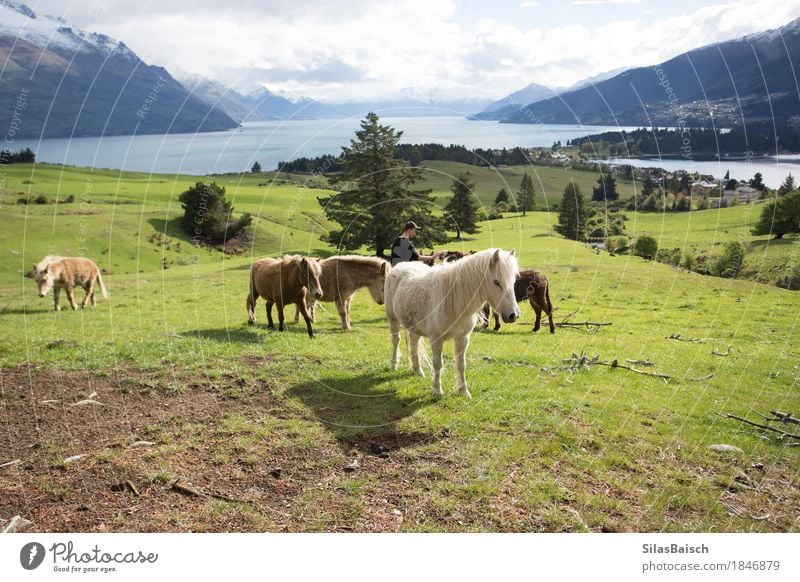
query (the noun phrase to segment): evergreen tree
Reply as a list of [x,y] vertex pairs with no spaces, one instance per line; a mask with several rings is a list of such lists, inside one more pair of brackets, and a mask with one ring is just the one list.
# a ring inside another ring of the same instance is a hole
[[461,240],[461,235],[462,231],[471,234],[477,232],[478,208],[474,195],[474,191],[475,185],[466,175],[462,174],[452,182],[451,189],[453,196],[449,203],[445,207],[444,212],[450,224],[455,228],[457,235],[457,239]]
[[782,196],[790,192],[794,191],[797,187],[796,182],[794,178],[790,172],[784,181],[781,185],[778,190],[778,196]]
[[760,219],[752,231],[754,235],[772,234],[777,239],[781,239],[784,234],[800,233],[800,191],[795,191],[786,194],[782,197],[767,203],[763,206]]
[[735,179],[727,179],[726,177],[726,181],[725,190],[736,190],[738,187],[738,181]]
[[407,162],[394,157],[403,132],[379,123],[379,117],[371,111],[363,121],[349,147],[344,147],[339,162],[343,170],[330,181],[342,191],[328,197],[318,199],[328,219],[340,225],[340,229],[331,231],[324,239],[342,249],[353,250],[365,245],[382,257],[406,221],[413,220],[422,226],[415,240],[421,248],[433,243],[446,241],[442,220],[432,214],[434,199],[429,189],[421,190],[412,187],[423,178],[423,168],[413,168]]
[[261,165],[258,161],[254,161],[254,162],[251,169],[251,173],[259,173],[263,170]]
[[650,175],[647,175],[643,183],[642,188],[642,197],[646,197],[650,196],[655,189],[656,185],[652,179]]
[[683,174],[680,179],[679,184],[679,190],[690,194],[691,187],[690,183],[690,179],[688,174]]
[[233,207],[225,198],[225,188],[219,186],[215,183],[207,184],[198,181],[194,186],[183,192],[179,197],[184,212],[183,223],[184,230],[194,238],[198,238],[210,243],[219,243],[231,239],[251,223],[252,219],[250,213],[245,213],[236,221],[232,220]]
[[580,241],[584,240],[586,227],[588,220],[588,209],[579,188],[577,184],[572,182],[565,187],[559,209],[558,223],[554,229],[567,238]]
[[763,182],[762,173],[755,173],[753,178],[749,181],[749,185],[754,188],[763,192],[766,188]]
[[522,216],[526,216],[526,211],[533,210],[535,206],[535,192],[533,182],[527,172],[523,176],[517,196],[517,208],[522,211]]
[[613,201],[619,199],[619,194],[616,189],[616,181],[611,173],[607,172],[601,174],[597,181],[598,185],[593,188],[592,197],[592,201],[605,202]]
[[503,204],[507,204],[509,200],[509,196],[508,192],[505,188],[501,188],[496,197],[494,201],[495,205]]

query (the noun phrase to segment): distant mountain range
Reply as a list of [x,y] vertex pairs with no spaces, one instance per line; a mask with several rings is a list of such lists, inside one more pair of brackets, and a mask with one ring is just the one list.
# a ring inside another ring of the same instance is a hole
[[531,83],[525,87],[499,100],[492,103],[479,113],[470,116],[471,119],[486,120],[504,120],[519,111],[524,111],[529,104],[555,97],[562,93],[587,87],[616,75],[625,69],[617,69],[613,71],[605,72],[582,80],[567,88],[552,88],[536,83]]
[[5,0],[0,0],[0,61],[5,65],[0,76],[0,102],[4,103],[2,128],[14,127],[14,138],[57,137],[159,133],[174,133],[225,130],[239,125],[231,117],[194,97],[163,68],[146,64],[123,43],[101,34],[87,33],[70,26],[63,19],[38,15],[25,5]]
[[488,99],[442,100],[426,100],[411,98],[399,98],[388,100],[362,101],[352,101],[336,103],[321,102],[306,98],[291,100],[274,93],[263,87],[258,88],[251,92],[243,94],[217,81],[189,74],[179,73],[177,77],[192,94],[212,106],[218,107],[238,122],[253,121],[262,121],[272,119],[294,119],[360,117],[372,111],[382,116],[464,116],[489,103]]
[[727,127],[749,123],[800,123],[800,97],[797,80],[800,75],[800,18],[780,28],[746,36],[740,39],[695,49],[655,66],[631,69],[604,81],[594,83],[589,87],[565,92],[555,97],[530,103],[523,107],[504,111],[500,121],[511,123],[550,123],[596,125],[675,126],[681,124],[698,127]]

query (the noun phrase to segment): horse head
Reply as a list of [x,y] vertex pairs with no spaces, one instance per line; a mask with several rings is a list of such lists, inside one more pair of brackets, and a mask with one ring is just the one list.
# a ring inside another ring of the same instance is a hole
[[303,257],[300,261],[300,274],[301,278],[308,290],[309,295],[316,299],[322,298],[323,294],[319,278],[322,272],[322,267],[318,259]]
[[489,264],[489,271],[484,279],[488,282],[487,291],[487,299],[495,313],[499,313],[505,323],[512,323],[520,317],[520,311],[516,300],[514,286],[519,270],[514,250],[506,253],[498,249],[492,254]]

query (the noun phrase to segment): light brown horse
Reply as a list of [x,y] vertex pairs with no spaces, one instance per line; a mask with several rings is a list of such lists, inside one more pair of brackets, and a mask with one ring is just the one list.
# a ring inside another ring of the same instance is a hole
[[279,331],[286,331],[284,311],[285,304],[295,303],[306,321],[309,338],[314,336],[313,330],[306,300],[306,293],[317,300],[324,296],[318,279],[321,273],[321,266],[318,259],[302,257],[295,255],[287,255],[281,259],[265,258],[255,261],[251,267],[250,278],[250,292],[247,299],[248,321],[251,325],[255,323],[255,304],[259,295],[265,299],[268,328],[273,329],[272,308],[277,303],[279,322]]
[[[319,261],[322,268],[320,282],[323,293],[321,301],[330,302],[335,302],[341,319],[343,329],[347,330],[351,329],[350,308],[352,297],[359,288],[366,287],[374,301],[380,305],[384,304],[384,282],[391,268],[391,264],[379,257],[352,256],[335,256]],[[309,295],[307,300],[312,321],[315,321],[315,311],[317,299]],[[295,312],[294,321],[298,322],[300,312],[298,307]]]
[[[553,308],[549,294],[549,282],[545,274],[535,270],[525,270],[520,272],[514,286],[516,300],[520,302],[528,300],[536,315],[535,325],[532,331],[537,332],[540,328],[541,314],[543,310],[548,315],[550,332],[555,334],[555,326],[553,320]],[[485,303],[483,310],[484,329],[489,326],[489,306]],[[501,329],[498,315],[494,313],[495,322],[494,331]]]
[[71,257],[47,256],[35,265],[29,275],[36,280],[39,290],[39,296],[43,297],[53,288],[55,312],[61,310],[59,300],[61,288],[65,289],[72,309],[76,311],[78,307],[74,297],[74,289],[79,286],[84,288],[86,294],[81,304],[82,309],[90,300],[92,305],[96,305],[95,292],[95,282],[99,287],[105,299],[109,296],[103,283],[99,267],[92,260],[82,257]]

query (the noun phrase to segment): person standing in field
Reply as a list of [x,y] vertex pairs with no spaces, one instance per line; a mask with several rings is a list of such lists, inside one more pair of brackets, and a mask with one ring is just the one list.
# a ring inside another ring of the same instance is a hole
[[419,255],[414,246],[412,240],[415,236],[419,228],[416,223],[412,221],[405,222],[404,231],[394,241],[391,248],[391,265],[394,266],[402,262],[419,260]]

